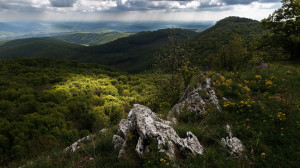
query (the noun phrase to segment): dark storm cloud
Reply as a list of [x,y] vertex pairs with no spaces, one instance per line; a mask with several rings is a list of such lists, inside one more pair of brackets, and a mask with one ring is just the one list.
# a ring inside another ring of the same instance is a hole
[[3,11],[17,12],[24,13],[40,13],[44,11],[44,9],[40,6],[37,7],[32,5],[32,3],[27,1],[28,0],[14,0],[16,1],[10,0],[12,1],[7,2],[4,0],[0,0],[0,12]]
[[220,0],[223,2],[227,4],[227,5],[231,5],[244,4],[249,4],[253,2],[259,2],[264,3],[269,2],[267,3],[274,2],[279,2],[282,0]]
[[[77,19],[81,16],[84,18],[89,15],[96,19],[98,14],[104,17],[103,18],[109,17],[115,19],[119,17],[128,19],[146,16],[151,19],[155,18],[158,20],[163,19],[164,15],[171,19],[175,17],[180,17],[179,13],[189,14],[190,19],[193,19],[196,12],[204,12],[203,19],[210,13],[223,12],[232,12],[240,10],[236,5],[243,5],[242,9],[255,8],[256,10],[275,9],[280,6],[280,0],[0,0],[0,19],[6,20],[10,18],[19,19],[26,19],[25,16],[29,19],[35,19],[38,17],[49,19],[58,19],[62,18],[73,19]],[[275,3],[273,4],[266,4],[268,3]],[[182,17],[181,19],[186,19]]]
[[76,0],[49,0],[52,6],[55,7],[73,7],[73,5],[78,1]]

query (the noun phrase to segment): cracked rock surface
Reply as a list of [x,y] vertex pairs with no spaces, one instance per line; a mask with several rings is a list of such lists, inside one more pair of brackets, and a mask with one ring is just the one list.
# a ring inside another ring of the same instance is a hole
[[[188,87],[183,95],[179,101],[179,103],[175,105],[169,113],[168,116],[173,116],[180,113],[182,111],[186,109],[192,112],[200,113],[204,113],[206,104],[209,103],[213,105],[220,111],[221,111],[221,107],[220,107],[218,99],[215,92],[212,88],[212,84],[213,84],[212,80],[209,78],[205,78],[205,75],[201,75],[197,78],[204,78],[203,84],[200,84],[200,86],[193,88]],[[201,96],[200,92],[201,92],[206,95],[205,98]]]
[[241,141],[241,140],[236,137],[233,137],[233,136],[230,125],[228,123],[226,126],[226,130],[229,135],[225,138],[222,138],[221,141],[222,144],[229,148],[232,153],[238,156],[242,155],[242,154],[245,149]]
[[127,118],[120,121],[117,132],[113,137],[113,143],[115,148],[119,153],[119,157],[123,157],[126,153],[126,145],[128,141],[132,140],[132,136],[138,137],[138,141],[136,145],[136,151],[139,155],[143,155],[145,152],[149,151],[148,147],[149,143],[153,139],[157,141],[157,147],[159,152],[168,153],[169,157],[173,158],[180,157],[188,155],[203,154],[203,148],[195,135],[191,132],[187,132],[187,138],[180,138],[172,127],[170,122],[162,119],[158,117],[156,113],[152,112],[148,107],[141,105],[135,104],[129,113]]
[[[207,103],[211,104],[216,107],[217,111],[222,111],[222,109],[220,105],[219,106],[219,101],[216,95],[216,93],[212,88],[213,83],[211,79],[206,77],[202,74],[198,76],[199,79],[203,79],[203,81],[200,81],[198,87],[194,88],[192,88],[188,87],[183,95],[177,104],[173,107],[171,111],[169,111],[169,116],[173,122],[174,123],[176,123],[176,118],[174,118],[174,116],[180,114],[183,110],[187,110],[191,112],[200,113],[198,114],[203,114],[205,110],[205,106]],[[228,124],[227,123],[226,128],[228,135],[226,138],[222,138],[221,141],[226,147],[228,147],[231,152],[232,153],[238,156],[241,155],[245,148],[242,143],[241,140],[236,137],[233,136],[230,125]],[[227,101],[227,99],[223,97],[223,101]],[[205,98],[204,99],[203,94],[205,94]],[[202,92],[202,95],[198,94]]]

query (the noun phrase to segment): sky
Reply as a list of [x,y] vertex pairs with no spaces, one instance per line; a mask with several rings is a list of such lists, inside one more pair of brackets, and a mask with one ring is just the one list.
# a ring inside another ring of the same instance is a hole
[[179,1],[175,0],[0,0],[0,21],[99,21],[103,20],[128,21],[212,21],[216,21],[224,18],[228,16],[237,16],[251,18],[257,20],[265,18],[275,10],[281,7],[280,0],[183,0]]

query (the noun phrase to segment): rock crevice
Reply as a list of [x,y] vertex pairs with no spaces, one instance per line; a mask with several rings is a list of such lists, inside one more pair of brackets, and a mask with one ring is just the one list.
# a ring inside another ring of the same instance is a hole
[[173,158],[177,157],[178,153],[185,155],[203,154],[203,148],[195,135],[191,132],[187,132],[187,138],[180,138],[172,127],[170,122],[162,119],[158,117],[156,113],[152,112],[148,107],[141,105],[135,104],[129,113],[127,119],[123,119],[119,124],[117,132],[113,137],[113,143],[115,148],[119,153],[119,157],[123,157],[126,153],[125,149],[128,141],[132,140],[132,136],[138,136],[138,141],[136,145],[136,151],[139,155],[143,155],[144,153],[149,151],[148,146],[151,139],[157,140],[157,147],[159,152],[168,153],[169,157]]
[[[202,113],[204,113],[205,109],[205,105],[208,103],[213,105],[220,111],[221,111],[221,107],[220,107],[218,99],[215,92],[212,88],[212,84],[213,84],[212,80],[209,78],[205,78],[205,75],[201,75],[197,78],[204,78],[203,84],[201,84],[197,87],[196,88],[188,87],[182,97],[180,98],[179,103],[174,106],[170,111],[168,115],[171,117],[179,114],[182,110],[187,110],[191,112]],[[205,98],[199,93],[205,94]]]

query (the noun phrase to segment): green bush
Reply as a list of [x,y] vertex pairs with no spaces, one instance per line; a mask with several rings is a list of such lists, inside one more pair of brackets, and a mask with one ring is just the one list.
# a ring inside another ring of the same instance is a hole
[[125,117],[125,113],[122,105],[118,104],[120,103],[110,102],[112,103],[105,103],[104,106],[104,111],[107,116],[110,116],[110,121],[113,125],[114,124],[118,123],[121,119]]
[[94,107],[88,112],[94,115],[96,119],[93,129],[95,130],[99,130],[103,128],[109,124],[110,119],[110,115],[106,115],[105,112],[105,106],[100,107],[99,106],[95,107]]

